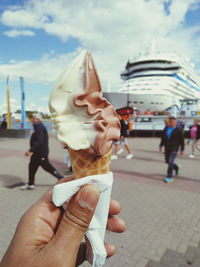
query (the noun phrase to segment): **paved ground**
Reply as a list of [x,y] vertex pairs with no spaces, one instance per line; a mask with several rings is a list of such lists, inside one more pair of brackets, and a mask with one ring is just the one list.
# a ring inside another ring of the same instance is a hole
[[[105,266],[113,266],[118,267],[127,266],[144,267],[150,258],[159,261],[166,249],[169,248],[184,253],[189,244],[197,247],[200,240],[200,186],[199,165],[200,155],[193,159],[188,158],[190,147],[186,147],[185,155],[176,159],[181,166],[180,176],[176,178],[174,182],[168,185],[162,182],[165,177],[166,167],[162,154],[158,152],[159,139],[155,138],[131,138],[129,142],[135,156],[132,160],[125,160],[125,153],[122,154],[118,160],[112,161],[111,167],[115,177],[112,196],[121,202],[122,206],[122,211],[121,215],[127,224],[127,230],[122,234],[107,233],[106,237],[106,241],[117,244],[118,251],[115,256],[108,260]],[[0,257],[3,255],[11,239],[18,221],[22,215],[55,181],[55,179],[42,170],[38,171],[36,180],[37,186],[36,190],[22,192],[17,185],[27,180],[27,171],[28,159],[24,157],[24,152],[28,147],[29,139],[6,139],[0,138]],[[57,141],[52,138],[50,140],[50,158],[56,167],[62,171],[65,169],[63,162],[65,152]],[[86,262],[83,266],[89,266]]]

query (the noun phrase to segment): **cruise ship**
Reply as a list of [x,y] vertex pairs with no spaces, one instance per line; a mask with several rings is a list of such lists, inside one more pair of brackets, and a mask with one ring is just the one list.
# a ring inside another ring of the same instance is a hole
[[173,53],[153,53],[155,54],[142,55],[134,60],[127,62],[125,69],[121,74],[122,83],[119,89],[115,90],[115,92],[105,92],[104,95],[113,105],[117,109],[127,105],[134,107],[140,111],[163,111],[168,109],[171,107],[176,106],[180,109],[180,100],[191,99],[200,100],[200,78],[195,73],[194,64],[189,61],[189,59],[185,59]]

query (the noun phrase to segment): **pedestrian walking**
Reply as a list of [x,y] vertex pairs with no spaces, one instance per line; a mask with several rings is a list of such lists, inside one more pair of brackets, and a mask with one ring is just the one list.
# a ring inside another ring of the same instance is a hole
[[200,136],[200,128],[199,121],[196,117],[196,119],[194,119],[194,124],[188,128],[190,128],[190,139],[188,140],[192,141],[192,146],[191,144],[192,151],[190,155],[189,156],[190,158],[194,158],[195,157],[194,153],[195,155],[195,150],[198,150],[200,152],[199,142]]
[[51,163],[49,162],[48,155],[49,151],[48,144],[48,133],[46,128],[42,122],[41,123],[42,118],[40,114],[35,112],[32,116],[32,122],[34,129],[34,131],[31,137],[30,142],[30,149],[25,152],[25,156],[27,156],[27,157],[31,155],[31,157],[29,165],[29,172],[28,183],[22,186],[21,185],[21,190],[31,189],[35,188],[34,184],[35,180],[35,175],[40,165],[45,171],[46,171],[53,175],[54,176],[58,179],[64,178],[63,177],[63,175],[59,173],[59,171],[55,169]]
[[128,140],[127,135],[128,137],[127,130],[127,125],[126,123],[121,116],[121,115],[118,114],[118,117],[120,121],[121,128],[120,133],[120,137],[119,141],[115,142],[114,141],[114,146],[115,146],[113,155],[111,156],[111,160],[113,160],[118,159],[118,155],[122,153],[123,151],[124,150],[121,148],[119,147],[123,145],[126,149],[128,153],[126,157],[126,159],[130,159],[133,158],[134,155],[131,152],[130,148],[128,144]]
[[167,173],[167,177],[163,180],[167,183],[169,183],[173,181],[173,171],[175,171],[175,175],[179,175],[179,166],[175,163],[174,162],[178,152],[178,151],[180,147],[180,155],[183,155],[184,151],[184,137],[182,132],[180,128],[176,127],[176,118],[174,117],[169,117],[169,126],[166,126],[164,130],[163,129],[163,133],[160,145],[160,152],[162,152],[162,148],[164,145],[165,151],[165,160],[168,165]]
[[3,129],[7,129],[7,122],[5,116],[3,120],[1,123],[0,128]]

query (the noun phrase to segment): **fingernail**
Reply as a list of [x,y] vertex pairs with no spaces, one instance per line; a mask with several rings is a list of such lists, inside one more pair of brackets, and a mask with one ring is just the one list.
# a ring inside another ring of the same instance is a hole
[[96,209],[95,208],[99,198],[99,192],[96,186],[92,185],[86,185],[81,189],[79,193],[80,195],[78,202],[79,204],[82,208],[86,208],[90,210]]

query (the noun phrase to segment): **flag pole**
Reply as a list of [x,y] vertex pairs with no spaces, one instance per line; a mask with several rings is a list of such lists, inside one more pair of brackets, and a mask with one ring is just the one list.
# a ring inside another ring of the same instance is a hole
[[26,129],[26,118],[25,103],[25,99],[24,84],[24,78],[22,77],[20,77],[21,93],[21,127],[22,129]]
[[9,130],[11,127],[11,123],[10,108],[10,96],[9,81],[9,74],[7,77],[7,123]]

